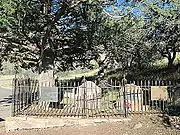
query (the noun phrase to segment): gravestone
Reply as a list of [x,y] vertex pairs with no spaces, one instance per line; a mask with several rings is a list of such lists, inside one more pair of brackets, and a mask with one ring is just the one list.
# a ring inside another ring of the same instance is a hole
[[143,98],[142,100],[143,95],[141,94],[143,94],[141,88],[138,86],[134,84],[126,84],[126,93],[127,93],[126,97],[127,101],[130,106],[129,111],[131,111],[136,112],[141,111],[142,107],[141,109],[141,105],[143,104]]
[[125,106],[128,111],[137,112],[142,110],[141,105],[143,104],[142,93],[143,95],[142,90],[139,86],[138,86],[134,84],[126,84],[125,87],[126,94],[125,95],[125,102],[127,103],[124,103],[124,98],[123,91],[124,93],[123,89],[121,89],[120,94],[121,95],[119,99],[117,99],[115,108],[119,110],[120,111],[124,112]]
[[97,86],[94,82],[90,81],[85,81],[84,83],[76,88],[73,89],[71,94],[70,96],[73,100],[73,104],[77,107],[89,109],[95,109],[100,108],[101,102],[102,92],[101,88]]
[[54,87],[55,85],[55,78],[54,80],[53,70],[49,70],[45,72],[42,72],[40,76],[41,84],[42,86],[49,87]]

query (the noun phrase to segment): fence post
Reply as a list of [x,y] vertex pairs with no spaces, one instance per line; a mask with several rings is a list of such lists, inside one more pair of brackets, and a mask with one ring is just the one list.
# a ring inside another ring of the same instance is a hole
[[[31,81],[29,77],[27,80],[27,86],[24,87],[28,90],[29,94],[29,100],[30,100],[29,104],[31,105],[33,101],[32,93],[31,88]],[[26,81],[26,80],[25,79],[25,81]]]
[[127,108],[126,104],[127,106],[126,98],[126,85],[127,81],[125,77],[125,76],[124,74],[122,81],[123,94],[124,102],[124,110],[125,116],[126,118],[128,114],[127,110],[128,112]]
[[12,92],[13,96],[13,107],[12,116],[14,117],[15,116],[16,106],[16,95],[17,83],[17,79],[15,77],[13,80],[14,85],[13,83],[14,88],[13,89],[13,94]]
[[60,103],[62,101],[60,100],[62,95],[61,96],[61,92],[60,89],[61,91],[60,87],[59,78],[57,76],[55,79],[55,87],[58,87],[58,103]]
[[82,84],[83,83],[84,83],[83,94],[83,102],[82,100],[83,104],[83,118],[86,118],[87,116],[86,111],[87,103],[86,98],[87,100],[87,94],[86,96],[87,92],[87,82],[85,78],[85,76],[83,76]]

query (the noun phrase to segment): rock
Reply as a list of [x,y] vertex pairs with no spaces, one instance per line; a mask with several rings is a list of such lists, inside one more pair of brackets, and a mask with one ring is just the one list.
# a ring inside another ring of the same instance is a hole
[[174,126],[178,129],[180,129],[180,125],[178,125]]
[[167,115],[164,115],[162,119],[163,125],[167,126],[171,126],[172,122],[170,121],[174,121]]
[[3,121],[5,121],[0,115],[0,122]]
[[134,128],[134,129],[138,129],[142,127],[142,125],[143,124],[139,123],[135,125]]

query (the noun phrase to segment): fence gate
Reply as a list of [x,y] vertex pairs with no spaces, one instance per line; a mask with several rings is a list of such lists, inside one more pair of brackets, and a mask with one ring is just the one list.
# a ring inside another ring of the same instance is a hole
[[88,118],[95,117],[104,117],[125,116],[138,113],[145,113],[149,112],[151,113],[163,111],[167,108],[167,106],[170,101],[171,97],[172,85],[171,83],[154,81],[137,81],[127,82],[124,78],[123,81],[118,81],[114,80],[97,82],[98,81],[89,81],[85,80],[77,81],[64,81],[56,80],[54,84],[52,85],[48,83],[40,85],[38,81],[29,79],[25,80],[20,80],[14,79],[14,102],[13,115],[24,115],[47,116],[74,117]]

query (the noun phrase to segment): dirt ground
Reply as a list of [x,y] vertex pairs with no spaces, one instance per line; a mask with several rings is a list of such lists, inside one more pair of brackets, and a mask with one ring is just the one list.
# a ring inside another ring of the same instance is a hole
[[[0,102],[0,118],[6,119],[4,118],[10,116],[11,116],[12,109],[11,108],[11,103],[4,102]],[[9,95],[12,95],[12,89],[10,89],[0,88],[0,100],[4,99],[5,98],[9,97]]]
[[134,116],[130,116],[131,121],[127,121],[112,123],[97,123],[96,125],[92,126],[72,126],[66,127],[68,126],[61,127],[42,129],[23,130],[11,132],[6,133],[3,126],[3,124],[1,121],[0,128],[0,135],[180,135],[180,130],[173,128],[164,126],[162,123],[162,119],[159,116],[155,115],[138,115]]

